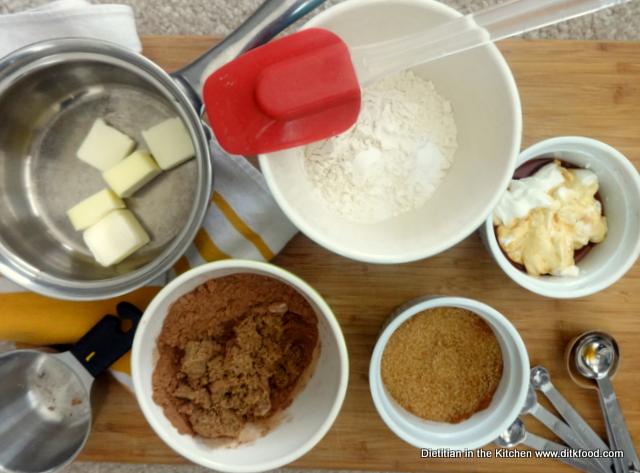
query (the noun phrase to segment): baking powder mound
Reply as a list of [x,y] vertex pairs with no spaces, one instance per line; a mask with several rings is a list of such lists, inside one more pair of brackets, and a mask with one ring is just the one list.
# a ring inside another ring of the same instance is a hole
[[457,129],[451,103],[439,94],[432,83],[416,75],[410,70],[382,80],[363,90],[361,112],[357,123],[347,132],[324,141],[311,144],[305,150],[305,169],[312,186],[326,203],[329,209],[347,219],[361,223],[376,223],[421,207],[437,190],[451,165],[457,148]]

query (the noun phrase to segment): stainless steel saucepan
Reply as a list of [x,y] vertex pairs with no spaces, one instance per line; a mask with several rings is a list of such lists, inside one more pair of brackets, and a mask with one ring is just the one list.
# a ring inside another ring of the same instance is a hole
[[[203,121],[202,84],[208,74],[243,52],[268,40],[325,0],[267,0],[248,20],[222,42],[182,70],[169,74],[144,57],[116,45],[95,40],[73,38],[47,41],[28,46],[0,60],[0,244],[0,272],[26,288],[51,297],[79,300],[104,299],[131,291],[166,273],[186,250],[202,223],[212,191],[211,132]],[[138,193],[128,204],[151,235],[153,242],[119,265],[105,268],[96,263],[83,242],[81,233],[74,231],[65,214],[67,209],[104,187],[100,173],[76,160],[76,151],[95,119],[102,117],[142,144],[141,131],[171,116],[180,116],[193,139],[196,159],[160,176],[159,181]]]

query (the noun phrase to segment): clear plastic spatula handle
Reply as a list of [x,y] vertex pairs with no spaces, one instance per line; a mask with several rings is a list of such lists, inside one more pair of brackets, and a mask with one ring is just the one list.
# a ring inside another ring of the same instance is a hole
[[362,87],[385,76],[450,55],[566,20],[587,14],[616,5],[626,3],[631,0],[511,0],[493,7],[455,19],[425,31],[390,40],[350,48],[351,57]]

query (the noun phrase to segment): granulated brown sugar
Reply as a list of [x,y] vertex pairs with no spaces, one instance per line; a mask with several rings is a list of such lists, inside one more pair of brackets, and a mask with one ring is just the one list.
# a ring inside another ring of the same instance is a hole
[[382,379],[387,390],[398,403],[410,412],[426,420],[450,423],[458,423],[489,406],[502,376],[503,364],[500,346],[492,330],[483,319],[471,312],[463,309],[448,307],[431,309],[417,314],[402,324],[390,338],[382,356],[381,369]]
[[303,376],[311,363],[318,344],[317,317],[307,301],[293,288],[272,278],[253,274],[236,274],[208,281],[176,301],[170,309],[157,342],[159,357],[153,375],[153,398],[179,432],[209,438],[237,438],[248,424],[265,421],[290,403]]

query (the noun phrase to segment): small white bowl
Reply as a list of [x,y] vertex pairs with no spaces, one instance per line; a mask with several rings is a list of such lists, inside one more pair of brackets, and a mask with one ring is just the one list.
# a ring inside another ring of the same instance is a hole
[[[525,345],[515,327],[500,313],[483,303],[471,299],[456,297],[426,297],[411,301],[398,309],[390,316],[390,320],[379,337],[373,352],[369,372],[371,394],[377,410],[385,423],[400,438],[417,448],[458,450],[477,449],[490,443],[507,430],[509,426],[518,416],[526,398],[529,380],[529,360]],[[437,307],[454,307],[466,309],[483,318],[492,329],[501,347],[503,362],[503,374],[496,392],[488,408],[457,424],[452,424],[427,421],[409,412],[399,405],[388,393],[381,378],[381,359],[387,343],[392,334],[406,321],[420,312]]]
[[[148,307],[137,329],[132,352],[132,378],[137,399],[149,424],[168,446],[189,460],[202,466],[224,472],[239,473],[261,472],[281,467],[296,460],[313,448],[329,430],[341,409],[348,383],[348,355],[341,329],[331,309],[316,291],[295,275],[270,264],[238,260],[226,260],[200,266],[181,275],[160,291]],[[265,275],[290,285],[303,295],[317,314],[321,349],[311,377],[289,407],[281,415],[284,419],[264,436],[252,442],[240,445],[234,448],[214,447],[205,440],[187,435],[179,434],[152,398],[152,377],[157,357],[156,343],[167,313],[176,300],[208,280],[237,273],[248,273]]]
[[[458,129],[458,148],[451,168],[439,189],[421,208],[376,224],[358,224],[341,217],[328,209],[318,192],[313,189],[305,170],[302,147],[260,156],[260,165],[272,194],[285,214],[307,236],[325,248],[349,258],[372,263],[401,263],[423,259],[444,251],[464,239],[480,225],[495,206],[501,193],[508,186],[520,148],[522,125],[520,101],[516,85],[506,61],[493,44],[428,63],[413,70],[416,74],[432,81],[439,93],[451,101]],[[313,18],[305,27],[322,27],[337,33],[351,46],[385,39],[438,25],[461,14],[435,0],[349,0],[332,7]]]
[[548,297],[561,299],[584,297],[605,289],[621,278],[633,265],[640,254],[640,176],[631,162],[622,154],[611,146],[593,139],[582,137],[557,137],[540,142],[523,151],[518,160],[517,166],[541,156],[553,156],[579,167],[591,169],[599,178],[601,198],[608,226],[608,233],[604,241],[594,246],[577,265],[580,269],[580,274],[575,277],[541,276],[532,276],[514,266],[503,253],[496,238],[492,215],[487,219],[479,232],[488,250],[501,268],[513,281],[532,292]]

